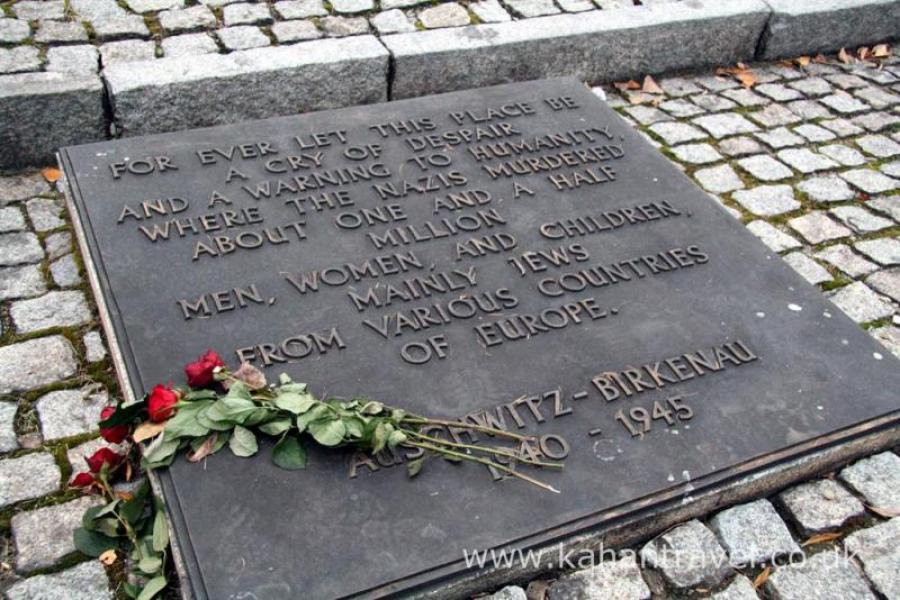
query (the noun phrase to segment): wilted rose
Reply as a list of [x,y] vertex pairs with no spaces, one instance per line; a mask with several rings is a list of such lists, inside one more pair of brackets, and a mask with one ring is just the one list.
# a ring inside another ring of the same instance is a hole
[[88,487],[93,484],[95,480],[94,476],[90,473],[86,472],[81,472],[76,475],[73,479],[70,484],[71,487]]
[[205,354],[199,357],[197,361],[187,364],[184,369],[189,385],[194,388],[201,388],[210,385],[214,379],[214,368],[224,366],[224,362],[214,350],[208,350]]
[[[130,428],[128,424],[121,424],[112,427],[100,428],[100,434],[108,443],[119,444],[129,436]],[[101,413],[101,420],[106,420],[113,416],[116,411],[116,407],[112,406],[106,406]]]
[[108,465],[108,469],[113,469],[121,463],[123,456],[115,452],[109,448],[104,447],[99,449],[92,455],[85,459],[92,473],[98,473],[104,464]]
[[158,422],[163,422],[170,418],[174,413],[174,408],[179,399],[178,394],[169,387],[161,385],[156,385],[152,390],[147,400],[148,410],[148,414],[151,421]]
[[249,389],[256,390],[266,387],[267,383],[265,376],[260,370],[246,362],[243,362],[237,371],[233,372],[232,376],[236,379],[246,384]]

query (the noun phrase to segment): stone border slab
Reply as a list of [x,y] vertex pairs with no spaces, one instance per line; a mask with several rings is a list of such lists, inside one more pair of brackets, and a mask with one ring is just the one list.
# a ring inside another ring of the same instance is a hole
[[391,98],[403,98],[516,81],[571,75],[589,81],[610,81],[646,74],[703,66],[726,65],[753,59],[769,14],[769,7],[761,0],[693,0],[684,2],[528,19],[520,21],[384,36],[382,41],[395,59]]
[[786,57],[791,58],[806,53],[834,51],[844,47],[851,48],[878,41],[888,41],[900,37],[900,3],[896,0],[766,0],[772,11],[762,42],[760,58],[771,59]]
[[240,122],[246,120],[301,113],[309,111],[387,101],[388,53],[375,36],[365,36],[313,41],[294,45],[246,50],[223,55],[206,55],[202,60],[189,56],[113,65],[102,71],[108,86],[116,124],[123,135],[129,136]]
[[102,140],[108,136],[107,118],[104,109],[104,88],[98,76],[66,74],[55,72],[37,72],[0,76],[0,167],[17,167],[52,163],[56,148],[63,146]]

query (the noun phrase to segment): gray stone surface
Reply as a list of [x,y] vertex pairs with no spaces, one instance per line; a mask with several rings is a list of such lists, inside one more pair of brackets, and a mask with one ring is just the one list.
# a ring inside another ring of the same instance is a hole
[[20,208],[11,206],[0,208],[0,233],[5,233],[19,231],[26,229],[26,224],[23,213]]
[[838,113],[848,115],[857,113],[868,110],[869,106],[848,93],[844,91],[838,90],[834,94],[823,97],[819,100],[822,104]]
[[812,259],[801,252],[793,252],[783,257],[786,262],[805,279],[811,284],[816,285],[831,281],[832,277],[827,270]]
[[500,3],[496,0],[481,0],[469,3],[469,8],[483,23],[492,23],[507,22],[513,19]]
[[836,218],[844,224],[859,233],[869,233],[881,230],[892,226],[893,222],[888,219],[874,214],[859,206],[840,206],[829,210],[829,214]]
[[53,72],[0,76],[0,168],[52,163],[56,149],[62,146],[99,140],[105,137],[107,128],[103,105],[103,87],[98,77]]
[[744,158],[738,160],[737,164],[755,178],[759,180],[768,182],[782,180],[792,176],[793,172],[782,163],[770,156],[766,155],[757,155]]
[[763,499],[740,505],[724,510],[711,519],[710,526],[729,555],[732,565],[758,565],[779,556],[799,553],[800,549],[791,536],[789,531],[769,501]]
[[[227,5],[222,10],[224,26],[228,27],[239,25],[269,24],[274,20],[265,3],[257,4],[246,2],[241,2]],[[333,2],[333,5],[337,6],[337,2]]]
[[720,139],[728,136],[753,132],[758,131],[758,127],[741,115],[737,113],[725,113],[721,114],[706,115],[695,118],[691,121],[700,126],[716,139]]
[[778,158],[801,173],[806,174],[835,168],[839,166],[838,164],[827,157],[812,151],[807,148],[784,149],[777,153]]
[[15,429],[15,421],[17,410],[17,406],[15,402],[0,401],[0,452],[9,452],[18,448],[19,446]]
[[324,18],[320,22],[322,28],[329,37],[340,37],[361,35],[367,33],[369,29],[368,20],[364,17],[354,17],[330,16]]
[[374,0],[331,0],[332,8],[336,13],[343,14],[355,14],[370,11],[375,9],[375,4]]
[[556,14],[562,11],[550,0],[507,0],[506,3],[513,12],[520,17],[530,18]]
[[804,143],[804,138],[796,134],[786,127],[779,127],[775,129],[754,134],[759,139],[775,150],[787,147],[796,146],[800,145]]
[[21,573],[26,573],[36,569],[51,566],[63,557],[75,551],[73,536],[74,530],[81,526],[82,516],[87,508],[101,503],[97,496],[87,496],[65,503],[20,513],[14,516],[11,521],[11,527],[17,550],[16,570]]
[[65,17],[65,4],[64,0],[21,0],[13,5],[13,10],[18,18],[28,20],[61,19]]
[[0,265],[4,266],[35,263],[41,260],[44,256],[44,252],[36,235],[30,232],[15,232],[0,235]]
[[765,185],[746,190],[740,190],[733,194],[734,200],[747,210],[755,215],[764,217],[780,215],[799,209],[801,204],[795,199],[792,188],[788,185]]
[[828,157],[845,166],[859,166],[865,164],[866,159],[861,153],[854,149],[842,144],[830,144],[819,148],[819,152]]
[[665,101],[659,104],[659,108],[676,118],[686,118],[696,116],[704,113],[703,109],[685,99],[677,98]]
[[[311,20],[294,20],[292,21],[282,21],[274,24],[271,29],[276,38],[279,43],[293,42],[319,38],[322,34]],[[390,13],[398,13],[408,27],[412,27],[408,22],[402,12],[398,10],[396,11],[386,11],[378,15],[373,21],[386,15],[382,21],[388,21],[394,16]],[[382,33],[388,33],[389,31],[378,30]]]
[[29,174],[23,174],[6,177],[0,177],[0,204],[20,200],[24,200],[39,195],[50,193],[50,186],[40,173],[31,173]]
[[802,244],[795,238],[763,220],[755,220],[747,224],[747,228],[772,250],[778,252],[799,248]]
[[850,200],[854,198],[855,194],[845,181],[833,175],[820,176],[804,178],[797,186],[800,191],[806,194],[813,200],[817,202],[834,202]]
[[400,9],[392,9],[387,11],[383,11],[371,18],[371,24],[379,34],[403,33],[415,31],[415,27]]
[[49,44],[56,43],[63,43],[84,42],[88,42],[88,34],[82,23],[78,22],[52,21],[44,21],[39,24],[35,37],[36,42]]
[[889,266],[900,265],[900,239],[894,238],[884,238],[880,239],[866,240],[854,243],[854,248],[876,263],[885,266]]
[[481,599],[482,600],[527,600],[526,592],[521,587],[515,586],[506,586],[497,592]]
[[[127,135],[132,135],[241,121],[340,106],[382,101],[386,99],[387,51],[372,35],[336,40],[316,40],[288,46],[253,49],[225,55],[212,55],[200,63],[188,57],[158,59],[138,71],[126,65],[114,65],[105,71],[111,93],[116,121]],[[221,97],[232,98],[227,107],[220,102]]]
[[900,302],[900,268],[894,268],[881,271],[870,276],[866,281],[867,284],[878,292],[893,299],[896,302]]
[[718,145],[720,151],[729,156],[743,156],[758,153],[763,151],[763,147],[751,138],[744,136],[740,136],[722,140]]
[[862,563],[865,574],[872,583],[877,591],[890,600],[900,598],[900,549],[900,518],[894,518],[889,521],[851,534],[845,540],[845,547]]
[[714,193],[723,193],[740,189],[745,186],[729,164],[725,164],[714,167],[710,167],[698,170],[694,173],[694,177],[701,186],[708,191]]
[[15,301],[10,308],[10,315],[18,333],[28,333],[54,327],[78,326],[91,320],[91,313],[83,292],[79,291],[53,291],[37,298]]
[[859,323],[865,323],[892,316],[893,310],[889,303],[862,282],[857,281],[841,288],[832,294],[829,299],[854,320]]
[[146,38],[150,36],[150,32],[145,22],[141,16],[128,14],[124,16],[100,20],[93,22],[94,31],[97,37],[101,40],[112,40],[124,38]]
[[685,123],[675,122],[661,122],[653,124],[648,128],[657,135],[666,143],[671,145],[689,141],[698,140],[707,137],[702,131],[697,128]]
[[819,259],[823,260],[853,278],[859,277],[875,271],[878,267],[873,263],[853,252],[849,246],[842,244],[836,244],[824,249],[815,255]]
[[706,164],[716,162],[723,159],[722,155],[711,145],[706,143],[699,143],[695,144],[686,144],[673,147],[671,151],[680,161],[692,164]]
[[46,452],[37,452],[14,458],[0,459],[0,507],[4,507],[21,501],[40,497],[55,491],[60,487],[61,473],[52,455]]
[[124,0],[131,10],[138,13],[153,12],[177,8],[181,8],[185,5],[185,0]]
[[[899,359],[900,357],[900,327],[896,326],[886,326],[875,328],[869,330],[870,334],[882,344]],[[894,321],[895,325],[900,325],[900,319],[894,316]]]
[[47,256],[52,260],[58,258],[72,251],[72,235],[67,231],[61,231],[48,236],[44,239]]
[[258,27],[250,26],[234,26],[220,29],[215,32],[225,48],[229,50],[243,50],[262,47],[270,45],[270,40]]
[[870,590],[858,568],[849,560],[838,552],[826,551],[810,557],[805,562],[776,568],[765,583],[765,590],[776,600],[876,600],[876,596]]
[[892,157],[900,154],[900,144],[883,135],[869,135],[860,137],[855,140],[856,144],[865,152],[877,158],[883,159]]
[[900,509],[900,457],[891,452],[884,452],[861,460],[842,470],[839,475],[841,480],[862,496],[869,505],[884,509]]
[[640,554],[643,560],[660,571],[668,583],[679,590],[698,586],[715,587],[722,583],[732,572],[728,562],[728,557],[712,532],[698,520],[692,520],[666,532],[645,545],[641,550]]
[[317,16],[324,16],[328,14],[327,10],[324,7],[322,0],[286,0],[277,2],[273,5],[276,12],[284,19],[300,19]]
[[452,2],[447,2],[423,10],[419,15],[419,20],[426,29],[433,29],[443,27],[453,27],[466,25],[470,23],[470,18],[466,9],[458,3]]
[[588,569],[564,576],[550,586],[548,600],[580,600],[588,598],[614,598],[618,600],[648,600],[652,597],[650,590],[643,578],[634,556],[614,561],[607,560]]
[[9,600],[110,600],[115,597],[109,588],[109,583],[102,565],[96,560],[89,560],[69,569],[48,575],[37,575],[16,583],[6,591]]
[[696,105],[709,112],[719,112],[733,109],[738,105],[733,101],[715,94],[709,93],[695,95],[690,98]]
[[0,300],[24,298],[37,296],[45,292],[47,287],[40,265],[27,265],[15,267],[0,268]]
[[123,40],[104,44],[100,47],[101,65],[106,66],[116,63],[127,62],[133,62],[147,60],[152,60],[155,56],[156,45],[153,41],[133,40]]
[[43,232],[55,229],[65,225],[64,214],[64,208],[59,200],[50,198],[36,198],[29,200],[26,204],[26,208],[29,217],[35,230],[39,232]]
[[856,497],[838,483],[830,479],[822,479],[793,487],[780,494],[778,498],[789,516],[802,535],[811,536],[815,534],[840,529],[848,520],[865,516],[865,508]]
[[85,357],[87,361],[92,363],[103,360],[107,355],[107,351],[101,335],[99,331],[90,331],[84,335],[83,340],[85,348]]
[[737,575],[731,583],[723,590],[710,596],[713,600],[758,600],[758,597],[749,579],[742,575]]
[[106,392],[88,388],[83,389],[61,390],[51,392],[40,397],[35,405],[44,439],[49,441],[83,434],[96,431],[102,409],[108,404],[109,400]]
[[646,64],[653,64],[655,71],[662,72],[696,64],[698,55],[708,64],[730,64],[751,57],[766,16],[765,4],[756,0],[737,0],[726,3],[698,0],[690,3],[676,3],[644,10],[594,11],[504,23],[476,25],[469,28],[448,28],[386,37],[383,41],[395,58],[394,97],[402,98],[513,81],[552,76],[574,75],[588,81],[616,81],[646,72]]
[[162,40],[161,44],[164,56],[169,57],[193,56],[218,52],[218,47],[214,39],[208,33],[188,33],[180,35],[168,37]]
[[812,211],[802,216],[789,220],[789,226],[800,234],[807,241],[812,244],[816,244],[841,238],[846,237],[852,234],[852,231],[830,219],[823,211]]
[[89,21],[98,21],[128,14],[115,0],[68,0],[69,7],[78,15]]
[[200,5],[182,9],[175,9],[164,11],[158,14],[159,21],[162,27],[169,33],[178,33],[192,31],[214,27],[216,23],[215,15],[207,6]]
[[749,118],[766,128],[772,128],[799,122],[802,118],[798,115],[782,105],[774,103],[766,106],[762,109],[748,114]]
[[74,374],[77,368],[74,350],[67,339],[57,335],[24,341],[0,347],[0,395],[16,391],[32,390],[64,379]]

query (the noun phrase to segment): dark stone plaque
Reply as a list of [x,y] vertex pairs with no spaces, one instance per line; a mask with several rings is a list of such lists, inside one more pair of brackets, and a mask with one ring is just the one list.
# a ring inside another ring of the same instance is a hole
[[574,80],[551,80],[63,149],[61,157],[122,365],[135,394],[179,376],[179,367],[211,347],[263,367],[272,380],[283,370],[323,394],[363,395],[434,417],[477,419],[540,436],[540,452],[566,459],[566,471],[535,473],[562,491],[555,495],[512,480],[495,481],[488,468],[431,460],[418,478],[409,481],[400,457],[364,460],[350,452],[313,452],[308,470],[288,473],[271,465],[266,445],[255,459],[238,459],[223,451],[200,466],[179,460],[161,479],[194,594],[202,598],[322,598],[400,593],[466,574],[464,551],[503,547],[529,548],[594,529],[611,519],[682,497],[820,446],[897,423],[898,362],[692,183],[587,89]]

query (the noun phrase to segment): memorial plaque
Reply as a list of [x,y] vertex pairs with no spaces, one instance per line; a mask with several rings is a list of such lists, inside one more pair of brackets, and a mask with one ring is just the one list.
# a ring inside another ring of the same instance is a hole
[[385,595],[429,588],[471,572],[463,553],[490,548],[530,548],[591,530],[609,522],[795,457],[897,423],[900,371],[896,360],[700,190],[585,87],[571,79],[514,84],[433,97],[66,148],[60,157],[120,363],[135,394],[179,376],[180,366],[213,347],[231,364],[249,360],[273,379],[283,370],[320,393],[346,397],[363,395],[430,416],[486,423],[538,436],[530,451],[565,460],[564,472],[529,471],[562,491],[555,495],[515,480],[496,480],[490,468],[433,460],[411,481],[403,464],[412,451],[374,459],[348,452],[312,451],[308,470],[291,472],[275,468],[264,451],[254,459],[238,459],[223,451],[199,466],[180,459],[160,477],[196,598],[319,598]]

